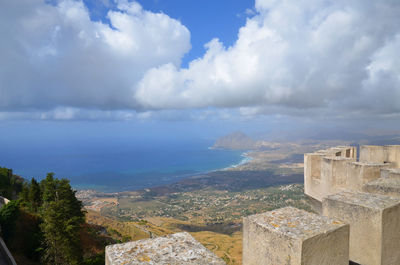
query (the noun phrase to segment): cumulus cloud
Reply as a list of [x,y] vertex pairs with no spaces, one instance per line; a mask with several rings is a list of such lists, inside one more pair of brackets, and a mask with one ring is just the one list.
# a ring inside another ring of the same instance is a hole
[[[400,4],[398,0],[355,1],[339,0],[257,0],[245,25],[239,29],[236,42],[229,48],[216,38],[206,44],[206,54],[190,63],[187,68],[181,68],[181,59],[190,48],[190,32],[183,24],[165,14],[146,11],[138,3],[125,0],[115,0],[115,8],[109,11],[107,16],[109,23],[91,20],[89,11],[82,1],[60,0],[51,5],[44,0],[0,1],[0,112],[42,112],[41,118],[70,119],[84,115],[96,117],[95,110],[102,110],[105,116],[128,118],[133,117],[154,117],[154,111],[164,111],[186,109],[204,110],[204,117],[211,110],[236,110],[243,116],[255,116],[260,114],[313,115],[359,116],[370,115],[398,116],[400,112]],[[136,116],[135,111],[144,112]]]
[[134,101],[132,88],[148,69],[167,63],[173,64],[178,67],[183,56],[190,48],[190,31],[178,21],[160,13],[154,13],[144,10],[137,2],[117,1],[116,10],[110,10],[107,15],[110,24],[91,21],[89,11],[82,1],[64,0],[58,1],[52,5],[43,0],[21,0],[19,1],[0,1],[0,32],[1,36],[0,49],[1,64],[0,69],[0,110],[21,110],[42,109],[46,110],[61,107],[112,109],[140,109],[139,104]]
[[309,112],[342,114],[346,112],[363,114],[370,113],[400,113],[400,70],[399,66],[400,24],[400,2],[388,0],[367,2],[360,0],[352,1],[280,0],[257,0],[255,6],[257,14],[247,20],[246,24],[240,29],[236,43],[230,47],[225,47],[217,38],[206,44],[207,52],[203,57],[190,63],[188,69],[181,69],[172,64],[166,64],[149,70],[137,86],[136,99],[148,108],[160,109],[169,108],[200,108],[208,106],[223,107],[239,107],[242,114],[268,113],[280,113],[292,115],[311,114]]

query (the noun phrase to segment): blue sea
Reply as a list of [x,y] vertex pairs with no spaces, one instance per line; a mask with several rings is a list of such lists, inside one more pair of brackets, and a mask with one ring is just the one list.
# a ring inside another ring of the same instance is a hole
[[57,178],[64,177],[70,179],[72,186],[77,189],[94,189],[107,192],[114,192],[139,189],[171,183],[192,175],[237,165],[246,159],[240,151],[217,150],[208,148],[213,145],[213,140],[207,139],[181,139],[175,138],[171,139],[143,138],[138,139],[132,138],[115,139],[111,137],[91,140],[87,139],[51,139],[38,141],[26,139],[20,143],[2,142],[3,149],[0,153],[0,165],[13,169],[15,173],[27,179],[34,177],[40,180],[44,178],[47,172],[55,172]]

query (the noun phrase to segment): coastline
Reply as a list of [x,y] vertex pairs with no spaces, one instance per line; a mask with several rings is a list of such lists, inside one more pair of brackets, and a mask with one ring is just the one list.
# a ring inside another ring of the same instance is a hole
[[[128,185],[124,187],[127,189],[122,189],[117,187],[111,188],[105,185],[89,184],[81,184],[73,185],[73,188],[79,192],[94,192],[106,194],[115,194],[125,192],[139,192],[154,188],[156,188],[169,185],[174,184],[186,179],[194,178],[198,176],[202,176],[221,171],[226,171],[233,170],[239,167],[247,164],[253,160],[254,158],[248,153],[252,152],[248,150],[240,153],[240,161],[234,164],[229,165],[229,166],[195,172],[188,173],[182,174],[171,174],[171,176],[165,177],[159,177],[163,180],[162,183],[149,182],[149,185],[135,185],[138,187],[128,187],[133,185]],[[217,148],[213,147],[208,147],[209,150],[221,150],[234,152],[238,152],[239,150]]]
[[239,163],[231,165],[225,168],[217,170],[215,171],[224,170],[231,170],[247,164],[254,160],[254,157],[251,156],[251,151],[246,151],[241,154],[241,155],[243,158]]

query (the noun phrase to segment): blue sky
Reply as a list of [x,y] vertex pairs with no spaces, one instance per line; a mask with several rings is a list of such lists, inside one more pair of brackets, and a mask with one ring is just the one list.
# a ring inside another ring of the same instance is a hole
[[82,122],[94,127],[114,122],[131,124],[132,128],[150,125],[161,128],[192,128],[193,133],[198,128],[206,127],[216,135],[239,129],[252,132],[275,129],[291,131],[303,128],[326,127],[357,127],[369,129],[379,126],[397,130],[400,119],[400,2],[389,0],[370,1],[270,0],[220,0],[216,1],[162,0],[20,0],[16,1],[0,1],[0,119],[3,124],[24,123],[21,128],[33,128],[36,124],[53,123],[53,130],[57,130],[57,124],[68,124],[72,127]]
[[[167,14],[171,17],[179,20],[184,25],[190,29],[191,35],[191,41],[192,49],[183,57],[183,66],[186,67],[188,63],[194,59],[201,57],[205,51],[204,44],[215,38],[219,38],[225,45],[229,46],[233,45],[237,38],[238,29],[245,24],[246,18],[250,16],[254,6],[254,0],[240,0],[224,1],[206,0],[198,1],[176,0],[142,0],[138,1],[142,5],[144,9],[157,13],[161,12]],[[110,6],[107,7],[102,1],[94,0],[84,0],[85,3],[89,9],[93,20],[98,20],[107,21],[107,12],[113,3],[107,2]]]

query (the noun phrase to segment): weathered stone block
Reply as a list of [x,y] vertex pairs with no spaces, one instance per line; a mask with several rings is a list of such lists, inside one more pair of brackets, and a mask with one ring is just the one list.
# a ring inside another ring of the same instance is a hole
[[323,214],[326,216],[339,219],[350,224],[350,260],[363,265],[389,265],[400,264],[400,199],[376,194],[357,192],[342,192],[326,197],[323,201]]
[[290,264],[291,265],[319,265],[323,264],[348,265],[349,259],[349,226],[341,222],[291,207],[284,208],[260,214],[250,216],[243,219],[243,265],[257,265],[261,264],[282,265]]
[[386,144],[385,149],[387,153],[386,156],[387,161],[393,163],[394,167],[400,168],[400,145],[387,145]]
[[360,147],[360,162],[368,162],[379,163],[390,162],[394,164],[394,167],[400,167],[400,145],[391,145],[381,146],[365,145]]
[[400,168],[383,168],[385,169],[381,169],[381,177],[384,178],[400,178]]
[[[350,146],[340,146],[338,147],[331,148],[324,150],[320,150],[313,153],[308,153],[304,154],[304,180],[305,194],[314,199],[321,202],[323,197],[336,191],[335,187],[332,186],[332,182],[337,182],[341,184],[337,187],[345,185],[346,173],[346,162],[351,162],[356,160],[357,156],[357,148]],[[323,159],[325,158],[333,160],[329,173],[325,170],[323,173]],[[331,187],[333,187],[333,191],[331,191]],[[336,164],[335,161],[339,161]]]
[[360,146],[360,154],[359,161],[362,162],[377,163],[381,163],[388,162],[387,159],[387,153],[384,146],[366,145],[362,145],[364,146]]
[[366,192],[385,195],[395,197],[399,197],[400,199],[400,178],[380,178],[376,180],[371,182],[366,183],[363,187],[363,191]]
[[323,196],[321,186],[321,166],[322,158],[327,154],[324,152],[318,152],[312,153],[304,154],[304,182],[305,194],[317,200],[321,201]]
[[365,183],[375,180],[381,177],[381,169],[388,168],[392,165],[389,163],[375,163],[357,162],[353,162],[348,164],[347,177],[347,183],[346,188],[356,191],[362,191],[362,188]]
[[189,234],[184,232],[151,239],[146,239],[128,243],[111,245],[106,247],[106,252],[105,256],[106,260],[105,265],[128,265],[151,264],[187,265],[208,264],[212,264],[221,265],[226,264],[225,262],[203,246],[198,242]]
[[347,181],[347,171],[349,162],[354,162],[355,160],[354,158],[336,157],[325,157],[322,159],[321,170],[321,176],[322,198],[332,194],[342,191],[348,187],[346,185]]

